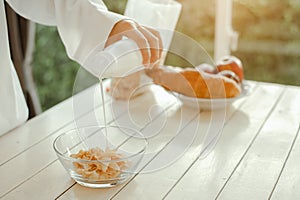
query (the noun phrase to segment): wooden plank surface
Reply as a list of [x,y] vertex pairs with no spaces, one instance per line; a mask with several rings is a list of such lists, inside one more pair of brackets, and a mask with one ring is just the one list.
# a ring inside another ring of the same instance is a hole
[[[177,132],[181,130],[194,118],[198,115],[199,111],[188,109],[182,110],[180,106],[178,106],[166,113],[166,119],[164,119],[164,116],[159,116],[155,121],[159,122],[165,120],[166,120],[158,136],[148,139],[148,144],[146,152],[142,161],[140,165],[142,167],[146,165],[158,152],[160,152],[169,141],[176,136]],[[76,185],[63,194],[59,199],[80,199],[85,198],[94,199],[108,199],[115,195],[116,192],[126,185],[118,186],[110,189],[98,190],[93,191],[89,190],[88,195],[85,190],[82,190],[82,186]],[[142,129],[142,132],[146,132],[146,136],[149,131],[153,129],[153,126],[155,126],[155,122],[150,124],[146,127]],[[182,119],[181,123],[177,123],[181,121]]]
[[[0,165],[0,170],[2,175],[0,181],[0,197],[17,187],[32,176],[48,166],[56,157],[56,156],[52,147],[53,140],[61,133],[70,129],[74,128],[78,121],[74,122],[74,101],[81,102],[92,96],[97,100],[92,104],[86,104],[85,109],[77,110],[77,116],[80,118],[84,117],[85,120],[80,120],[80,124],[85,121],[88,125],[89,121],[93,121],[94,116],[91,111],[103,108],[98,106],[101,102],[98,90],[99,85],[95,85],[86,90],[63,102],[48,111],[47,111],[40,116],[34,118],[27,123],[10,133],[5,134],[0,140],[4,144],[0,147],[2,152],[6,152],[5,157],[7,160]],[[112,116],[108,114],[108,119],[112,121]],[[110,97],[106,95],[106,99],[110,99]],[[20,168],[22,170],[15,170]]]
[[300,199],[300,178],[299,174],[300,162],[300,140],[299,133],[300,135],[300,131],[298,128],[298,135],[296,139],[296,141],[293,147],[293,149],[291,149],[291,153],[287,160],[287,162],[283,170],[278,182],[274,187],[274,190],[272,194],[270,199],[274,199],[278,200],[285,199]]
[[[110,124],[128,126],[140,130],[149,140],[148,148],[139,168],[139,173],[126,183],[109,189],[92,189],[80,186],[71,179],[58,160],[52,147],[53,140],[61,133],[77,126],[103,124],[102,109],[100,99],[95,88],[86,91],[97,100],[85,108],[85,95],[79,94],[76,104],[79,108],[74,115],[74,101],[69,99],[8,134],[0,137],[0,170],[0,198],[5,200],[22,199],[133,199],[264,199],[299,199],[300,176],[298,176],[300,151],[300,140],[298,136],[300,127],[300,88],[273,84],[251,82],[252,86],[257,86],[251,95],[236,102],[224,112],[217,111],[211,112],[207,111],[201,112],[182,106],[178,100],[159,87],[129,102],[112,101],[110,97],[106,96],[106,107]],[[203,150],[213,140],[211,148]]]
[[[212,152],[208,156],[203,159],[198,159],[172,189],[166,195],[165,199],[215,199],[215,198],[219,191],[229,178],[232,172],[243,157],[244,153],[251,144],[256,135],[259,131],[265,120],[271,112],[282,92],[283,88],[271,85],[260,85],[254,93],[254,94],[249,97],[247,102],[239,109],[224,128],[221,137]],[[259,101],[259,99],[264,99],[263,101]]]
[[[66,189],[65,185],[69,183],[68,187],[73,184],[68,176],[60,175],[66,180],[61,180],[55,179],[51,180],[45,179],[39,179],[36,177],[40,177],[40,174],[47,176],[47,173],[51,173],[51,169],[57,170],[56,173],[60,170],[67,175],[65,170],[61,167],[57,168],[53,168],[53,165],[59,167],[55,164],[58,163],[55,153],[52,147],[53,140],[61,133],[69,129],[74,128],[76,124],[73,123],[64,129],[56,132],[49,137],[47,137],[42,141],[31,147],[0,167],[1,175],[3,172],[3,177],[0,181],[0,197],[4,196],[5,199],[20,199],[26,192],[29,196],[31,195],[39,197],[42,196],[49,197],[50,199],[56,197]],[[110,101],[106,106],[108,121],[115,121],[125,113],[128,108],[124,102],[116,102]],[[155,99],[155,95],[148,104],[145,104],[145,98],[149,97],[144,95],[134,100],[135,101],[141,100],[140,101],[144,102],[143,106],[150,108],[155,105],[165,109],[170,107],[171,105],[179,102],[173,96],[169,95],[162,100],[158,102]],[[96,112],[91,112],[81,120],[79,122],[81,126],[90,125],[91,121],[94,121],[95,113],[98,113],[97,116],[101,122],[103,118],[102,111],[102,105],[96,109]],[[133,107],[131,112],[133,115],[135,110],[141,117],[136,122],[140,124],[142,123],[147,124],[151,123],[151,120],[147,119],[148,113],[143,112],[141,116],[139,110]],[[32,187],[27,186],[32,185],[48,185],[47,190],[34,190],[35,186],[30,190],[25,190]],[[155,89],[155,94],[161,96],[161,92],[165,92],[161,89]],[[22,170],[15,172],[13,170],[15,166],[22,166]],[[155,112],[151,117],[161,116],[159,112]],[[59,190],[51,190],[51,188],[58,188],[57,184],[62,186]],[[117,107],[118,111],[113,110]],[[117,116],[116,117],[116,113],[121,115]],[[56,171],[52,171],[53,175]],[[123,108],[123,111],[119,110]],[[27,159],[29,158],[35,158],[33,159]],[[41,195],[36,195],[37,193]],[[24,191],[23,188],[26,188]]]
[[[294,116],[291,122],[293,123],[292,127],[298,126],[297,134],[294,138],[294,142],[291,146],[290,150],[289,155],[286,159],[284,166],[279,177],[278,176],[278,181],[274,186],[273,191],[269,198],[278,200],[283,199],[300,199],[300,178],[299,174],[300,164],[300,136],[299,138],[300,130],[300,120],[296,118],[299,118],[300,114],[299,102],[300,96],[300,88],[294,88],[290,87],[293,92],[297,93],[296,97],[288,99],[287,104],[290,104],[290,111],[282,111],[285,112],[289,112],[291,115],[287,118],[291,118],[290,116]],[[289,136],[292,133],[288,133]]]
[[[278,103],[258,134],[255,140],[242,160],[219,195],[220,199],[240,199],[242,195],[244,199],[268,199],[270,194],[283,166],[298,130],[300,118],[300,98],[299,91],[287,88]],[[298,110],[298,114],[294,112]]]
[[[46,167],[55,160],[58,159],[57,158],[52,146],[54,139],[60,134],[68,130],[72,129],[76,127],[76,123],[71,123],[71,124],[50,135],[43,140],[35,144],[29,148],[19,154],[12,159],[11,159],[3,165],[0,166],[0,170],[2,175],[0,181],[0,197],[19,185]],[[89,113],[85,118],[87,125],[93,120],[93,113]],[[107,115],[108,121],[112,121],[112,115]],[[22,166],[20,170],[15,170],[18,166]],[[37,132],[33,126],[33,130],[37,133],[42,132],[42,131]],[[105,106],[109,109],[111,107],[108,105]],[[103,109],[100,106],[99,110]],[[83,126],[83,119],[81,123]]]
[[[184,175],[189,166],[199,157],[203,150],[203,148],[210,142],[204,143],[208,133],[217,136],[220,131],[222,124],[216,124],[214,120],[219,121],[223,120],[215,118],[224,118],[225,122],[234,114],[239,105],[242,105],[243,101],[235,103],[236,109],[228,109],[225,114],[224,111],[208,112],[203,112],[184,129],[183,133],[177,136],[176,139],[166,146],[162,152],[150,163],[147,166],[140,174],[112,199],[142,199],[152,199],[153,193],[157,199],[162,199],[166,193],[170,190],[180,177]],[[181,154],[177,160],[162,168],[157,171],[149,172],[148,168],[152,168],[158,163],[164,162],[164,158],[168,157],[168,155],[172,154],[172,150],[176,152],[173,153]],[[196,135],[192,135],[193,131],[197,131]],[[183,150],[182,146],[187,148]],[[189,143],[190,141],[190,145],[186,145]]]
[[[81,186],[77,185],[73,187],[60,197],[60,199],[80,199],[84,198],[93,199],[111,199],[109,198],[118,199],[152,199],[154,194],[156,199],[161,199],[164,195],[172,186],[190,165],[200,154],[205,134],[208,130],[217,127],[210,123],[214,120],[218,121],[216,117],[226,118],[228,119],[236,110],[235,106],[230,108],[225,114],[224,111],[212,112],[206,112],[202,113],[196,118],[191,121],[184,129],[184,130],[168,143],[165,143],[168,141],[162,141],[159,137],[158,142],[151,144],[153,141],[149,140],[150,146],[159,146],[166,144],[163,150],[154,155],[151,161],[134,179],[134,180],[121,187],[117,187],[102,191],[92,191],[86,192]],[[177,130],[176,125],[173,123],[179,120],[175,117],[174,122],[171,117],[168,124],[165,129],[163,129],[161,135],[169,134]],[[173,153],[185,153],[179,156],[177,162],[167,163],[170,165],[161,166],[168,156],[173,155],[169,153],[174,150],[179,151]],[[183,107],[181,111],[187,115],[192,115],[188,113],[193,113],[191,109]],[[159,165],[162,169],[151,172],[156,166],[158,169]],[[236,107],[243,102],[236,102]],[[192,135],[195,130],[196,135]],[[181,147],[185,147],[187,149],[181,149]]]

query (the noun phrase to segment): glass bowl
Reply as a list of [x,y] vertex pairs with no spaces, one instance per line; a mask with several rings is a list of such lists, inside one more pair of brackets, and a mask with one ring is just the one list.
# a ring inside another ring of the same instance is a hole
[[87,187],[98,188],[103,188],[110,187],[121,184],[132,177],[136,172],[137,168],[145,153],[147,142],[146,138],[138,131],[127,127],[111,126],[92,126],[73,129],[58,136],[53,143],[53,147],[60,161],[71,177],[79,184]]

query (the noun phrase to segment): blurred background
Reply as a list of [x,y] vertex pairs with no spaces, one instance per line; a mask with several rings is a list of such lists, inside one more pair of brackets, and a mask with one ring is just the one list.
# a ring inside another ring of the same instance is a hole
[[[242,60],[245,72],[246,79],[267,82],[277,83],[300,86],[300,0],[233,0],[233,9],[232,13],[233,19],[233,29],[239,33],[238,50],[231,53]],[[59,38],[56,28],[37,25],[36,28],[35,47],[32,65],[34,79],[43,111],[49,108],[72,95],[75,76],[80,66],[76,63],[67,58],[64,47]],[[178,0],[182,5],[182,12],[176,30],[185,34],[199,42],[209,53],[213,58],[214,48],[215,14],[215,3],[211,0]],[[123,14],[127,0],[104,0],[107,6],[111,11]],[[166,64],[185,67],[190,64],[171,54],[167,56]],[[183,46],[182,47],[188,53],[194,50]]]

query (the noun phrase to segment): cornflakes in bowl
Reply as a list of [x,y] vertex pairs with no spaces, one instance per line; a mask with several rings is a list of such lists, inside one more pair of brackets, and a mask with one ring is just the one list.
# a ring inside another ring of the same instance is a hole
[[86,127],[74,129],[62,134],[56,138],[53,144],[54,149],[61,163],[75,181],[84,186],[96,188],[100,188],[111,187],[123,183],[136,173],[140,162],[142,159],[146,148],[147,142],[141,133],[135,130],[129,128],[112,126],[107,127],[107,131],[104,127],[95,126],[93,127]]

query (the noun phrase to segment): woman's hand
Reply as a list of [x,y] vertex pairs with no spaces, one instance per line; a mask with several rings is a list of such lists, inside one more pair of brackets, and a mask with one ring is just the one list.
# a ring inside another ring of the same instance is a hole
[[162,54],[162,48],[163,50],[162,41],[159,32],[153,29],[142,26],[131,20],[122,20],[115,24],[111,32],[105,45],[106,47],[122,39],[124,36],[134,41],[135,41],[141,52],[143,59],[143,65],[149,68],[157,65],[158,64]]

